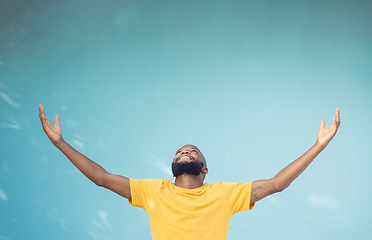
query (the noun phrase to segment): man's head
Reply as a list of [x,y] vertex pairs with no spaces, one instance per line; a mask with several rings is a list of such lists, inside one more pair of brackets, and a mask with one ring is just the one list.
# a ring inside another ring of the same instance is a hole
[[206,161],[202,153],[196,146],[192,145],[185,145],[179,149],[176,153],[173,160],[172,166],[172,170],[174,177],[185,174],[192,175],[201,176],[204,181],[205,176],[208,172]]

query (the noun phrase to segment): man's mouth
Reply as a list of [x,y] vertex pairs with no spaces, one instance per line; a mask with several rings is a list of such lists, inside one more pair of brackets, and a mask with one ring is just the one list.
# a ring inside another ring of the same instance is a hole
[[194,160],[190,157],[186,155],[181,156],[178,160],[178,161],[187,160],[185,161],[190,161]]

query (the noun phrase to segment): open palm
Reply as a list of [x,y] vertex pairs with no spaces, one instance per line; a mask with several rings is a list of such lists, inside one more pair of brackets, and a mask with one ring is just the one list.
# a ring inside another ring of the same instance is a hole
[[43,106],[40,103],[39,108],[39,115],[42,125],[43,129],[53,144],[56,144],[61,138],[62,140],[62,132],[61,127],[59,121],[59,115],[56,115],[54,119],[55,123],[55,125],[52,125],[50,121],[47,118],[45,114]]
[[333,117],[333,121],[331,125],[327,128],[325,128],[325,121],[323,120],[321,120],[321,122],[319,130],[317,136],[317,141],[325,148],[335,135],[341,122],[340,119],[340,115],[338,107],[336,110],[336,115],[334,119]]

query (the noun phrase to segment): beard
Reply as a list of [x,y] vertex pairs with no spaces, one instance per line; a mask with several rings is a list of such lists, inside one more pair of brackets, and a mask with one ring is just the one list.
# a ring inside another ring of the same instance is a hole
[[174,163],[173,161],[172,166],[172,172],[174,177],[185,174],[190,175],[196,175],[196,176],[200,175],[201,172],[204,165],[202,162],[186,162]]

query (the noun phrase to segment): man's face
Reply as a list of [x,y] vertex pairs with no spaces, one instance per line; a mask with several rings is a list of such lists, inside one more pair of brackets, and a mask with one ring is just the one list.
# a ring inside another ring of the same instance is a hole
[[186,145],[182,147],[181,147],[176,153],[173,160],[172,167],[172,171],[174,176],[176,177],[183,174],[198,175],[202,173],[205,175],[207,171],[206,164],[204,157],[200,151],[196,146],[192,145]]

